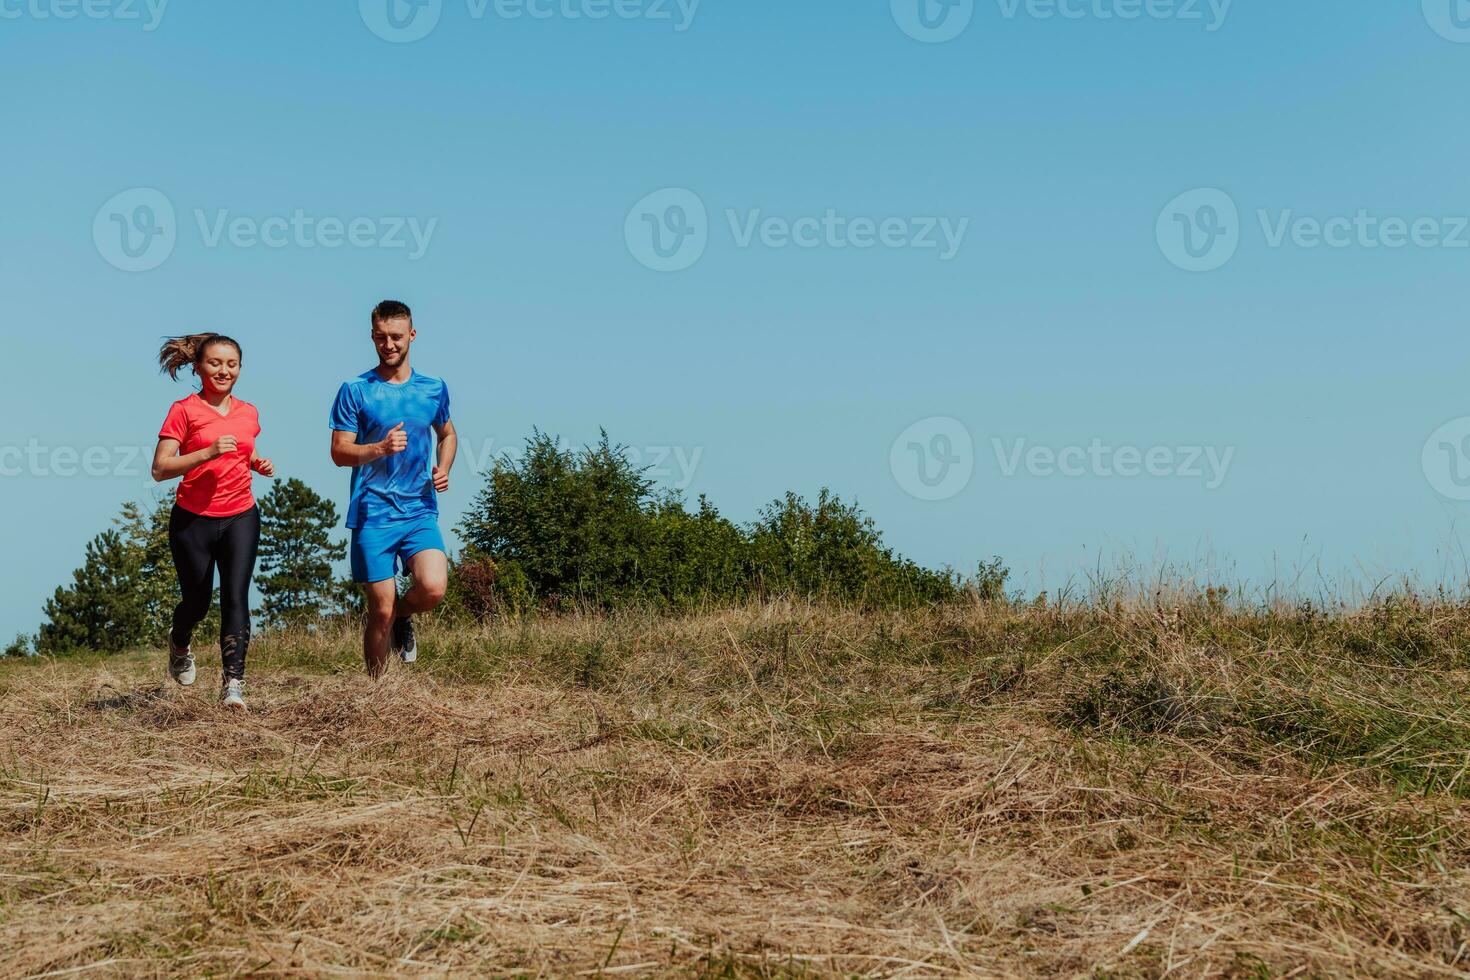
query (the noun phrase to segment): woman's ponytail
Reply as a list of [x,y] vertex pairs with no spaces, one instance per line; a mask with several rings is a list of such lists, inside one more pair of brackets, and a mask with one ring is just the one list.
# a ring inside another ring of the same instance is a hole
[[158,354],[160,370],[169,374],[170,378],[176,380],[178,372],[185,367],[198,363],[206,347],[213,342],[224,343],[234,347],[239,355],[240,347],[233,339],[217,333],[208,332],[170,338],[166,339]]

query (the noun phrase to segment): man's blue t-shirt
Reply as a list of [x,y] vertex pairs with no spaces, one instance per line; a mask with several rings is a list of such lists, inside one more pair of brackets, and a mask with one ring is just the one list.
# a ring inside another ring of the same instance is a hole
[[429,470],[434,428],[450,420],[450,405],[447,387],[443,381],[414,371],[408,381],[396,385],[383,381],[373,369],[342,385],[331,410],[330,425],[333,430],[356,433],[358,445],[382,441],[393,427],[401,422],[408,441],[405,451],[354,467],[351,478],[351,492],[346,525],[350,528],[371,527],[430,514],[437,515],[437,501]]

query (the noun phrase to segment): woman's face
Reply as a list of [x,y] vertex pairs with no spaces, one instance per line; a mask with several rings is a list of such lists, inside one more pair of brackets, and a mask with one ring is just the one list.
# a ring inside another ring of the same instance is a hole
[[240,354],[233,345],[222,343],[214,343],[206,346],[200,359],[196,365],[196,372],[201,378],[203,392],[224,395],[229,394],[234,386],[240,371]]

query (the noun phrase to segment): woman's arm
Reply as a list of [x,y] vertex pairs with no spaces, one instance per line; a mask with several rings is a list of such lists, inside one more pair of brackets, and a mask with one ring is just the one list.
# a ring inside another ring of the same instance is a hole
[[274,475],[274,468],[272,460],[260,456],[257,452],[253,452],[249,464],[251,469],[263,476],[271,479]]
[[187,455],[179,455],[180,442],[171,438],[160,438],[156,448],[151,470],[152,477],[158,483],[184,476],[198,465],[225,454],[236,452],[236,437],[227,435],[221,437],[209,446]]

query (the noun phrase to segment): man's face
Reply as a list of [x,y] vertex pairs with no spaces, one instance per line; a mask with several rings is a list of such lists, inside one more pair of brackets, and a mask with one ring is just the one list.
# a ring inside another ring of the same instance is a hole
[[372,332],[372,338],[379,357],[381,366],[389,368],[396,368],[402,365],[407,357],[410,346],[416,334],[410,318],[395,318],[382,321],[374,325]]

